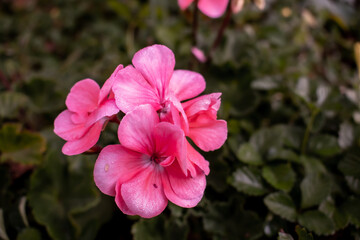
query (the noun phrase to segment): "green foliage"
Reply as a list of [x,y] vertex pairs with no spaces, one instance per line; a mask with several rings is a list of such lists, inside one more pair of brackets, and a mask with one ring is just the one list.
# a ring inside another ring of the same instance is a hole
[[292,222],[296,220],[297,215],[296,211],[296,207],[293,201],[289,195],[285,193],[279,192],[275,192],[277,193],[272,193],[265,197],[264,200],[265,205],[274,213]]

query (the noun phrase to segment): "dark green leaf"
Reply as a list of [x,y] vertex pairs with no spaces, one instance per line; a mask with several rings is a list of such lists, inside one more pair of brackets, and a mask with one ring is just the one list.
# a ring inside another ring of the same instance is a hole
[[263,162],[261,158],[261,155],[253,148],[251,144],[247,143],[241,145],[239,149],[238,148],[237,156],[239,160],[250,165],[261,165]]
[[296,178],[295,172],[292,169],[292,168],[290,164],[279,164],[277,165],[269,165],[265,166],[262,170],[262,175],[266,180],[269,183],[275,188],[281,190],[288,192],[291,190],[295,182]]
[[351,153],[352,154],[348,154],[345,158],[341,160],[338,166],[339,170],[345,175],[348,176],[352,176],[358,178],[360,178],[360,157]]
[[42,155],[45,150],[45,139],[41,135],[24,130],[21,130],[21,126],[16,124],[5,124],[0,130],[0,146],[1,156],[0,161],[8,161],[8,160],[24,164],[37,164],[41,161]]
[[294,152],[290,150],[281,148],[279,149],[273,148],[269,151],[268,155],[268,159],[271,160],[282,160],[289,161],[293,162],[300,163],[300,160],[298,155]]
[[331,234],[335,231],[335,227],[333,223],[330,218],[328,218],[325,214],[321,212],[316,210],[311,210],[313,211],[308,211],[300,215],[299,216],[299,223],[303,226],[319,235],[327,235]]
[[358,178],[357,178],[350,176],[346,176],[345,179],[349,188],[355,193],[359,195],[360,195],[360,179]]
[[316,135],[310,138],[309,143],[309,150],[320,156],[328,157],[331,156],[335,155],[341,152],[341,150],[338,144],[337,138],[333,137],[335,136],[328,135],[322,134],[324,135]]
[[301,228],[298,224],[295,229],[296,232],[298,236],[299,240],[314,240],[314,239],[311,233],[308,233],[305,228]]
[[319,207],[319,210],[327,215],[333,222],[335,226],[335,230],[337,231],[337,230],[345,228],[349,222],[349,219],[346,213],[340,207],[335,205],[334,200],[330,198],[328,198],[324,201],[323,201]]
[[260,172],[258,169],[254,169],[246,167],[245,167],[237,169],[232,176],[231,183],[237,190],[245,193],[250,195],[254,195],[257,196],[265,194],[268,190],[263,185],[261,177],[259,176]]
[[348,214],[350,221],[350,223],[354,224],[358,229],[360,226],[360,200],[359,198],[351,197],[344,203],[343,207],[344,211]]
[[41,240],[41,234],[37,229],[33,228],[27,228],[23,230],[22,230],[18,236],[17,235],[17,240]]
[[275,193],[272,193],[265,197],[264,202],[267,207],[274,213],[292,222],[296,220],[296,216],[297,216],[295,205],[293,201],[289,195],[285,193],[279,192]]
[[301,206],[302,208],[306,208],[314,206],[319,204],[330,194],[332,186],[331,181],[331,180],[327,175],[320,173],[316,174],[310,174],[305,176],[300,185],[302,195],[301,202]]
[[21,93],[15,92],[9,92],[11,91],[7,92],[0,93],[0,118],[14,118],[18,116],[20,107],[21,108],[25,108],[27,106],[28,100],[27,96]]

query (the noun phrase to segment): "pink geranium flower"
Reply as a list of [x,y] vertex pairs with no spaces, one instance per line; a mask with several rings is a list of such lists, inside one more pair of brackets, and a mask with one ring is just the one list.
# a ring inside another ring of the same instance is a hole
[[112,75],[105,83],[101,90],[99,86],[94,80],[88,79],[82,80],[76,83],[71,89],[66,100],[66,105],[68,109],[59,114],[54,123],[54,132],[63,139],[67,141],[63,147],[62,152],[67,155],[74,155],[82,153],[88,150],[96,144],[99,138],[102,129],[104,125],[110,117],[119,112],[119,110],[115,103],[112,91],[111,92],[112,85],[116,76],[123,66],[119,65],[116,70]]
[[94,176],[95,182],[99,189],[104,193],[115,197],[115,200],[118,206],[125,214],[134,215],[138,215],[145,218],[150,218],[158,215],[167,207],[168,200],[182,207],[194,207],[202,198],[206,184],[205,174],[196,166],[193,166],[197,172],[195,176],[186,176],[181,169],[179,163],[183,162],[187,156],[184,133],[178,126],[167,122],[160,122],[158,114],[152,106],[148,105],[142,105],[127,113],[121,122],[118,131],[118,135],[121,145],[111,145],[104,148],[101,152],[96,162],[94,170]]
[[[225,11],[228,4],[229,0],[199,0],[198,2],[198,6],[197,6],[200,10],[202,12],[206,15],[212,18],[217,18],[221,16]],[[189,7],[192,2],[194,2],[194,0],[178,0],[178,3],[181,9],[183,10]]]

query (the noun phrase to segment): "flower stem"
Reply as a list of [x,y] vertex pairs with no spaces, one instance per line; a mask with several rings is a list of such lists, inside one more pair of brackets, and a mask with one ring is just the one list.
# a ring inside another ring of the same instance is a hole
[[306,151],[306,149],[308,142],[309,137],[313,127],[314,122],[316,117],[319,112],[319,108],[313,108],[312,111],[311,116],[306,128],[304,136],[301,147],[301,154],[304,155]]

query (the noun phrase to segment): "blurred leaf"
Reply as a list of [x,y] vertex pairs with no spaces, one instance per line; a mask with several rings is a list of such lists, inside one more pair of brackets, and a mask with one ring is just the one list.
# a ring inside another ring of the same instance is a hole
[[310,174],[305,176],[300,185],[302,195],[301,200],[301,206],[302,208],[306,208],[314,206],[319,204],[320,203],[330,194],[332,185],[331,186],[331,181],[328,176],[322,173],[317,173],[319,174]]
[[333,233],[334,231],[334,225],[330,218],[328,218],[325,214],[321,212],[316,210],[311,210],[313,211],[308,211],[300,215],[299,216],[299,223],[303,226],[319,235],[328,235]]
[[257,196],[265,194],[267,191],[262,182],[262,180],[260,176],[260,172],[258,169],[254,169],[246,167],[245,167],[237,169],[232,176],[231,183],[238,191],[243,192],[247,194]]
[[348,186],[351,190],[352,191],[357,194],[360,195],[360,179],[358,178],[357,178],[350,176],[345,176],[345,180],[346,180]]
[[279,87],[278,84],[278,82],[272,77],[268,76],[263,78],[254,80],[251,84],[251,86],[253,89],[262,90],[269,90],[274,89]]
[[275,192],[277,193],[272,193],[266,196],[264,200],[265,205],[274,213],[292,222],[296,220],[297,215],[295,205],[293,201],[289,195],[285,193],[279,192]]
[[295,229],[295,230],[297,234],[299,239],[297,240],[314,240],[314,239],[311,233],[308,233],[305,228],[301,228],[298,224]]
[[335,226],[334,230],[337,231],[337,230],[345,228],[349,222],[349,219],[346,213],[340,207],[335,205],[334,200],[330,198],[328,198],[324,201],[323,201],[319,207],[319,210],[327,215],[333,222]]
[[359,198],[351,197],[344,203],[343,208],[345,212],[346,212],[349,217],[350,223],[354,224],[358,229],[360,226],[360,200]]
[[346,155],[345,158],[340,161],[338,167],[341,172],[345,175],[348,176],[352,176],[358,178],[360,178],[360,158],[359,156],[352,153],[350,153]]
[[295,172],[293,170],[290,164],[278,164],[276,165],[268,165],[263,167],[262,171],[262,175],[268,183],[270,183],[274,188],[288,192],[291,190],[295,182],[296,178]]
[[19,163],[26,164],[36,164],[40,163],[42,156],[46,146],[45,140],[40,134],[30,132],[26,130],[21,130],[21,126],[16,124],[5,124],[0,130],[0,140],[1,162],[8,161],[8,160]]
[[[82,239],[84,227],[88,227],[96,233],[103,221],[107,219],[105,216],[109,213],[104,209],[93,216],[85,218],[85,221],[78,221],[77,216],[82,213],[94,211],[94,207],[98,205],[100,201],[100,196],[93,182],[93,178],[92,174],[93,164],[88,157],[80,156],[69,161],[59,153],[52,151],[47,156],[42,166],[37,169],[32,175],[30,183],[30,189],[28,195],[29,202],[34,214],[36,221],[45,226],[50,236],[54,239],[64,240],[69,239]],[[83,239],[94,239],[96,234]]]
[[252,145],[248,143],[244,143],[246,144],[241,145],[239,149],[238,148],[237,156],[239,160],[250,165],[261,165],[263,162],[260,155],[258,153],[252,146]]
[[276,239],[281,240],[294,240],[292,236],[290,234],[279,232],[278,234],[278,238]]
[[343,149],[345,149],[349,147],[353,144],[354,138],[354,130],[353,126],[349,123],[347,122],[343,122],[340,126],[338,142],[339,146]]
[[159,216],[152,219],[142,219],[133,225],[131,231],[135,240],[159,240],[166,239],[183,240],[188,239],[187,236],[189,231],[189,227],[178,219],[174,218],[168,219],[165,218],[163,214]]
[[310,137],[309,142],[309,150],[321,156],[328,157],[335,155],[341,152],[341,150],[335,137],[330,135],[326,135],[322,134],[324,135],[317,135]]
[[0,93],[0,118],[14,118],[18,116],[19,114],[19,110],[26,107],[28,103],[28,99],[27,96],[21,93],[7,91],[9,92],[4,92]]
[[280,148],[281,149],[271,148],[268,154],[268,159],[271,160],[282,160],[289,161],[293,162],[300,163],[300,160],[297,154],[291,150]]
[[25,229],[21,231],[19,235],[17,236],[17,240],[41,240],[41,234],[37,229],[33,228],[25,228]]

